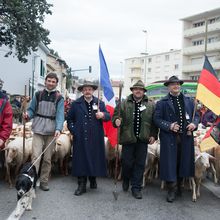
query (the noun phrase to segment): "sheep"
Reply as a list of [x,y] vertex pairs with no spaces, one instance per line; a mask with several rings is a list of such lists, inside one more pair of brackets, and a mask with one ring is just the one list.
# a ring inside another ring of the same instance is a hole
[[214,157],[209,154],[205,152],[201,152],[203,153],[197,151],[198,154],[196,154],[195,161],[195,174],[194,178],[190,178],[190,182],[192,183],[192,187],[193,191],[192,200],[194,202],[196,202],[197,198],[200,197],[200,187],[201,181],[203,177],[205,172],[210,166],[210,160],[214,159]]
[[59,167],[62,175],[68,175],[68,161],[70,156],[71,148],[71,139],[70,134],[62,134],[57,138],[53,158],[53,162],[55,162],[59,161]]
[[159,163],[160,151],[160,145],[158,141],[157,140],[154,144],[148,145],[148,151],[145,166],[145,170],[143,176],[143,187],[145,187],[147,181],[150,182],[152,182],[153,178],[158,178]]
[[16,177],[22,164],[26,162],[31,156],[32,152],[32,138],[26,139],[25,140],[25,153],[23,156],[23,138],[21,137],[15,137],[15,139],[7,143],[6,147],[4,148],[5,154],[5,158],[6,176],[6,181],[8,181],[10,187],[12,187],[12,183],[11,172],[12,167],[15,167],[15,175]]

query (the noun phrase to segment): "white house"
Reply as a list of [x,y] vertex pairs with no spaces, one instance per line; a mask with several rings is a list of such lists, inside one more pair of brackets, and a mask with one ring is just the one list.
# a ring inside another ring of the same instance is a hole
[[0,73],[0,77],[4,82],[3,89],[7,91],[7,93],[11,94],[15,94],[24,95],[25,91],[25,85],[27,86],[27,90],[26,94],[31,96],[35,91],[44,87],[44,78],[46,74],[46,68],[47,54],[49,54],[49,49],[42,43],[40,43],[37,51],[33,52],[27,57],[28,61],[26,63],[22,63],[15,57],[11,56],[7,57],[3,57],[8,51],[7,47],[0,47],[0,67],[1,65]]

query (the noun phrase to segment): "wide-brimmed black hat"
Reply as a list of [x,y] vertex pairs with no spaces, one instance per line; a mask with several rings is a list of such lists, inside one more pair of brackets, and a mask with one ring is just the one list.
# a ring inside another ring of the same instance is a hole
[[98,87],[98,86],[91,82],[87,82],[82,85],[78,86],[78,91],[82,92],[80,91],[82,91],[84,87],[92,87],[95,91]]
[[164,84],[164,86],[167,86],[171,83],[180,83],[181,86],[184,82],[182,80],[178,79],[179,78],[175,76],[171,76]]
[[146,93],[147,89],[145,87],[144,83],[140,80],[139,80],[131,87],[130,88],[131,92],[134,88],[139,88],[145,90]]

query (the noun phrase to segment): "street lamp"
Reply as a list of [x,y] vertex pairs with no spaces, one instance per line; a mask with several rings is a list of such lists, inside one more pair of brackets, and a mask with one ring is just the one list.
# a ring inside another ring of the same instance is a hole
[[145,52],[140,54],[145,55],[144,64],[144,83],[146,86],[146,82],[147,68],[147,54],[148,56],[147,49],[147,30],[142,30],[146,37]]

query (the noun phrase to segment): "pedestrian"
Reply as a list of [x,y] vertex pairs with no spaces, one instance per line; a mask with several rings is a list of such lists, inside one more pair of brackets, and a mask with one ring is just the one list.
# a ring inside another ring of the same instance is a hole
[[65,120],[67,120],[67,116],[71,105],[71,99],[68,97],[66,97],[66,100],[64,102],[64,114]]
[[120,134],[119,141],[122,146],[122,176],[123,180],[122,187],[124,191],[128,191],[130,182],[131,184],[131,189],[133,197],[137,199],[142,199],[141,187],[142,189],[143,176],[147,152],[148,144],[153,144],[157,138],[157,129],[153,123],[154,103],[148,99],[148,98],[145,94],[146,90],[143,82],[140,80],[129,89],[133,92],[121,103],[120,113],[119,117],[119,105],[116,106],[112,120],[114,127],[120,127]]
[[5,142],[9,137],[11,133],[12,129],[12,125],[13,117],[12,108],[8,100],[7,95],[0,91],[0,149],[4,149],[5,145]]
[[180,196],[183,194],[181,189],[183,178],[194,177],[194,173],[195,169],[194,164],[195,157],[194,156],[194,143],[193,136],[192,132],[197,128],[199,121],[199,117],[198,113],[195,113],[195,117],[193,119],[194,106],[195,108],[192,98],[184,96],[180,91],[183,81],[178,79],[176,76],[171,76],[164,84],[164,86],[167,86],[169,93],[163,98],[157,102],[154,117],[154,121],[156,125],[160,128],[160,178],[166,182],[168,190],[167,198],[167,202],[173,202],[178,194]]
[[78,177],[78,187],[75,192],[76,197],[86,192],[86,188],[87,178],[88,177],[90,184],[90,189],[96,189],[97,187],[96,177],[107,176],[105,153],[104,140],[103,121],[110,121],[110,114],[106,110],[105,106],[103,102],[93,95],[94,92],[98,87],[92,83],[88,82],[78,87],[78,89],[83,95],[72,103],[71,107],[68,114],[67,119],[68,128],[73,136],[73,147],[72,170],[72,175]]
[[[27,120],[33,119],[32,128],[33,133],[32,156],[32,163],[39,157],[42,152],[49,144],[55,138],[59,137],[61,131],[62,131],[64,120],[64,100],[60,93],[56,89],[58,82],[58,76],[54,73],[49,73],[45,79],[45,89],[41,91],[37,91],[31,101],[26,113],[24,114],[24,118]],[[54,141],[49,148],[45,151],[43,156],[40,175],[40,188],[45,191],[49,191],[48,181],[51,169],[51,159],[52,155],[55,145]],[[39,172],[40,159],[35,164],[37,172]]]
[[[10,135],[12,130],[12,126],[13,116],[12,108],[9,101],[8,100],[7,95],[2,92],[0,89],[0,168],[3,168],[4,166],[4,162],[5,158],[4,155],[5,155],[4,151],[1,151],[3,148],[4,150],[6,140],[8,139]],[[1,83],[1,78],[0,81]],[[3,81],[2,82],[3,84]]]
[[217,117],[210,109],[206,108],[206,110],[202,117],[201,122],[204,127],[211,127],[215,121],[216,121]]

